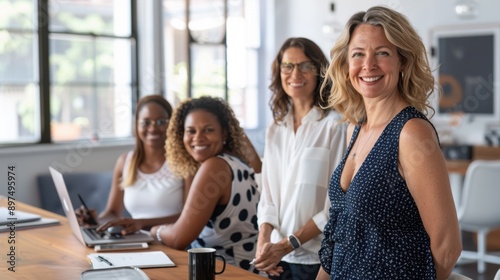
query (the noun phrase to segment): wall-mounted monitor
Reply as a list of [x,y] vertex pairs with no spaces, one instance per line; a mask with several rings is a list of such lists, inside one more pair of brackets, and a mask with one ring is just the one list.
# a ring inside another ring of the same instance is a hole
[[477,121],[500,122],[500,114],[500,23],[496,24],[464,25],[438,27],[431,30],[431,58],[433,63],[437,68],[434,72],[443,92],[434,105],[437,117],[447,118],[453,113],[463,113],[466,118],[468,116]]

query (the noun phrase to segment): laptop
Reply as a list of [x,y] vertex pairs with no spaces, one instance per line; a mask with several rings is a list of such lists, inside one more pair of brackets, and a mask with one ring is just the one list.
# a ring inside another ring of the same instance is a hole
[[68,191],[62,174],[54,168],[49,167],[50,172],[64,211],[68,220],[68,222],[73,233],[81,243],[89,247],[93,247],[96,245],[105,245],[127,243],[132,243],[145,242],[150,243],[154,241],[154,240],[147,231],[138,231],[137,233],[126,235],[114,235],[106,231],[102,232],[97,232],[96,230],[97,226],[84,227],[79,225]]
[[17,210],[12,211],[5,207],[0,207],[0,225],[7,225],[11,223],[11,222],[15,222],[16,224],[30,222],[36,221],[41,219],[41,216],[36,214],[21,211]]

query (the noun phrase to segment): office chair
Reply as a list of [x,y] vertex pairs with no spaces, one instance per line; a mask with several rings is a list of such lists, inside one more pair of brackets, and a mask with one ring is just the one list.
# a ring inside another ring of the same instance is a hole
[[472,280],[472,279],[468,277],[461,274],[460,274],[453,272],[448,278],[447,280]]
[[458,219],[461,231],[477,232],[477,251],[469,251],[463,250],[460,258],[476,260],[478,265],[478,273],[483,273],[485,270],[485,262],[491,263],[500,264],[500,255],[495,255],[494,252],[487,252],[486,247],[486,238],[488,233],[492,230],[500,227],[500,160],[491,161],[481,160],[475,160],[470,165],[467,170],[464,180],[461,201],[458,207]]
[[494,279],[492,280],[500,280],[500,268],[496,273]]
[[[109,194],[112,180],[112,172],[86,172],[84,173],[65,173],[64,176],[65,182],[72,202],[75,207],[79,207],[81,203],[77,197],[78,192],[82,195],[86,202],[89,208],[94,208],[99,213],[105,209],[107,203],[107,199]],[[54,185],[52,177],[47,173],[37,175],[38,188],[40,194],[41,204],[42,208],[63,216],[65,215]]]

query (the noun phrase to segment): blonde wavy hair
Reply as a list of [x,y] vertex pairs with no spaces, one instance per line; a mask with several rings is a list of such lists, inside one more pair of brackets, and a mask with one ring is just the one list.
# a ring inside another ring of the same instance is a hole
[[204,110],[216,116],[223,130],[227,132],[227,137],[222,151],[237,157],[247,163],[249,162],[244,152],[247,148],[247,143],[244,139],[244,132],[229,105],[224,100],[220,98],[204,96],[196,99],[188,99],[180,103],[174,111],[167,130],[167,140],[166,144],[167,156],[167,161],[172,172],[178,176],[185,178],[194,175],[200,166],[199,162],[195,161],[185,148],[183,141],[185,120],[189,113],[196,110]]
[[430,111],[434,114],[434,109],[430,106],[429,98],[436,88],[441,91],[437,86],[429,64],[425,47],[419,35],[404,15],[389,8],[376,6],[365,11],[354,14],[348,21],[342,33],[331,50],[331,63],[328,68],[322,87],[332,86],[328,100],[328,107],[332,108],[343,115],[343,121],[357,124],[365,119],[366,113],[362,97],[354,88],[349,80],[348,48],[353,33],[358,26],[365,24],[382,27],[389,42],[396,46],[403,68],[397,86],[399,94],[412,106],[426,115]]

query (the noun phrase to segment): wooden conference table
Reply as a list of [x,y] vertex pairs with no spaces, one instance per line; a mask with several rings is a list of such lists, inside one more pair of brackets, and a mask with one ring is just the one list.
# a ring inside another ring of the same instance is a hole
[[500,159],[500,147],[476,146],[472,146],[472,151],[471,160],[454,160],[448,159],[446,160],[447,168],[449,173],[454,173],[459,174],[463,176],[465,175],[468,167],[473,160],[496,160]]
[[[47,218],[56,218],[62,221],[59,225],[14,231],[15,244],[9,244],[8,241],[12,234],[6,232],[0,233],[0,276],[1,280],[13,279],[17,280],[24,279],[59,279],[63,280],[78,279],[83,271],[90,269],[86,256],[94,251],[80,243],[72,233],[65,217],[16,201],[16,209],[41,215]],[[160,250],[166,253],[176,265],[176,267],[160,268],[146,268],[142,269],[150,279],[170,279],[181,280],[188,279],[188,256],[187,252],[172,249],[154,242],[149,247],[148,251]],[[231,265],[227,265],[224,273],[216,275],[216,279],[267,279]],[[15,245],[15,272],[8,271],[10,257],[8,255],[11,245]],[[0,206],[7,207],[7,199],[0,195]],[[222,263],[218,259],[217,270],[221,268]]]

